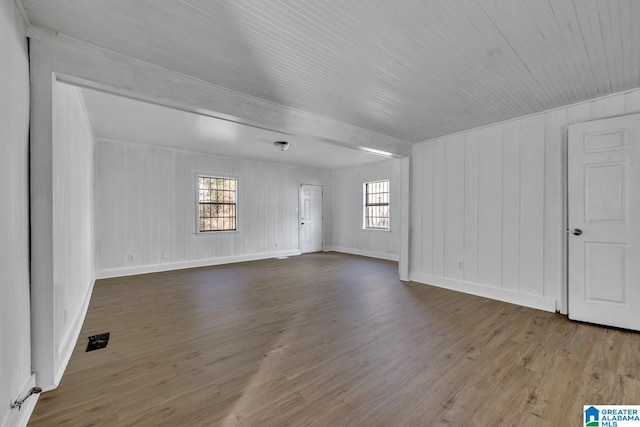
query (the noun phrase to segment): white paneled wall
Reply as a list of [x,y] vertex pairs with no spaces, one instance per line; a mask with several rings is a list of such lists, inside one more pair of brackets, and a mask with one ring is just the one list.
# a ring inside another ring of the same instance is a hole
[[[397,159],[391,159],[371,164],[332,171],[333,203],[333,224],[331,245],[325,249],[386,259],[398,260],[400,249],[400,239],[401,161]],[[390,210],[390,231],[370,230],[363,229],[363,183],[370,181],[384,180],[389,178],[391,195]]]
[[[331,193],[330,189],[331,177],[329,171],[271,163],[206,155],[136,144],[100,141],[96,145],[96,205],[97,276],[106,277],[279,256],[299,254],[298,229],[298,189],[300,183],[320,184],[324,185],[324,224],[325,236],[331,228]],[[196,233],[196,177],[198,173],[216,176],[234,177],[238,179],[238,232],[224,232]]]
[[55,383],[58,384],[74,347],[87,310],[95,278],[94,273],[93,179],[94,161],[94,141],[85,112],[79,88],[56,82],[53,86],[53,148],[52,152],[53,174],[53,327],[55,351]]
[[564,279],[565,275],[565,192],[566,132],[568,124],[640,111],[640,90],[635,90],[424,142],[414,146],[412,161],[412,215],[410,269],[413,280],[552,311],[556,309],[566,311]]
[[0,211],[0,286],[2,294],[0,298],[0,426],[25,426],[37,398],[33,398],[19,411],[9,407],[16,398],[35,384],[31,372],[29,260],[28,158],[29,90],[29,67],[25,26],[13,1],[1,1],[0,6],[0,112],[0,196],[3,205]]

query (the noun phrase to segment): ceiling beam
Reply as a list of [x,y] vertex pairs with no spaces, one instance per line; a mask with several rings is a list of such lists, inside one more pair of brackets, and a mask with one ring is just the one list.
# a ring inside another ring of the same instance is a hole
[[30,26],[27,33],[30,39],[42,42],[50,48],[53,59],[53,71],[58,80],[83,87],[87,87],[187,111],[198,113],[246,125],[306,138],[310,138],[336,145],[375,153],[390,157],[402,158],[411,156],[411,143],[395,138],[250,96],[111,51],[40,27]]

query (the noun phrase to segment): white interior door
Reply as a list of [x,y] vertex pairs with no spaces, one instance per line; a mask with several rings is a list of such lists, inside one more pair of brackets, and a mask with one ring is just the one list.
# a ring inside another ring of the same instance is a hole
[[568,183],[569,199],[569,315],[571,319],[636,330],[640,329],[640,114],[631,115],[571,125],[569,129]]
[[299,213],[300,235],[300,249],[302,253],[316,252],[323,250],[323,224],[322,207],[323,187],[319,185],[300,184],[300,204]]

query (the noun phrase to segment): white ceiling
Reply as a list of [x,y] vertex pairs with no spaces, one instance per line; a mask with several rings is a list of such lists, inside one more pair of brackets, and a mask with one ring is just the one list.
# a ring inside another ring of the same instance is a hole
[[[82,89],[85,106],[96,140],[147,144],[202,153],[259,160],[328,169],[337,169],[380,161],[385,159],[379,155],[343,147],[312,139],[293,136],[240,124],[215,118],[88,89]],[[291,145],[284,153],[274,146],[273,141],[287,140]]]
[[513,118],[640,86],[640,1],[634,0],[191,0],[21,0],[31,24],[60,33],[248,95],[400,139],[415,142]]

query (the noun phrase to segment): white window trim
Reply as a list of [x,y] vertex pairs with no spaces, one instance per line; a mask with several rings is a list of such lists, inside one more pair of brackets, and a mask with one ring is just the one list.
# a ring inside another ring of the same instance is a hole
[[[379,179],[364,181],[362,185],[362,231],[387,232],[391,232],[391,217],[392,219],[391,204],[392,206],[391,199],[392,194],[391,191],[391,182],[392,182],[390,178],[383,178]],[[380,182],[384,182],[382,181],[387,181],[389,186],[389,218],[388,220],[390,225],[386,228],[382,228],[366,227],[366,184]]]
[[[194,179],[195,194],[194,225],[195,230],[194,234],[198,236],[213,236],[227,234],[240,234],[241,215],[239,195],[241,190],[240,178],[238,176],[205,172],[196,172]],[[236,226],[235,230],[222,230],[200,231],[199,226],[199,177],[211,178],[232,179],[236,179]]]

